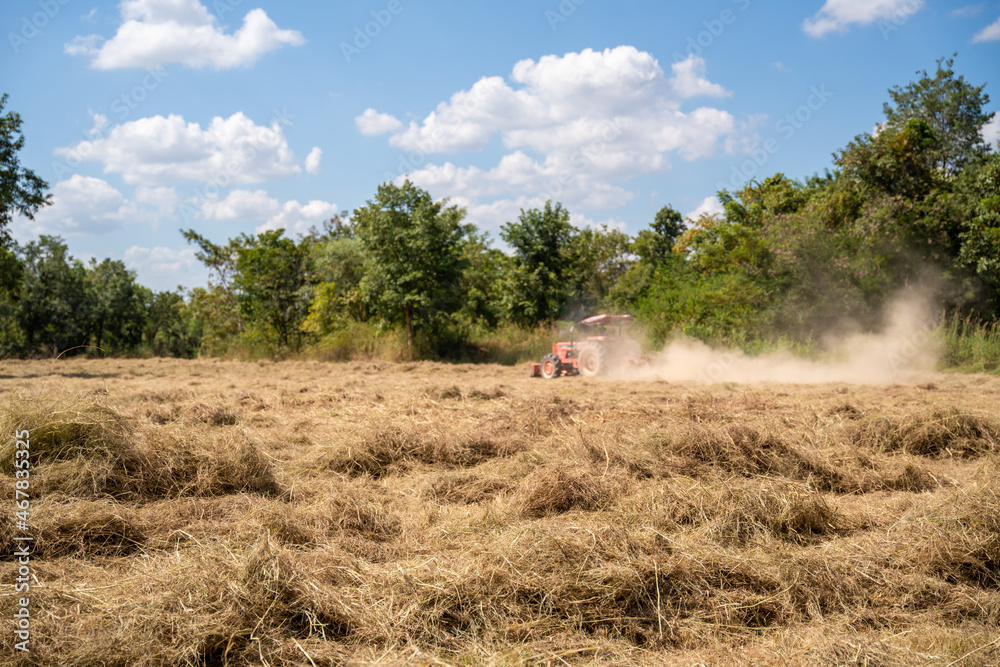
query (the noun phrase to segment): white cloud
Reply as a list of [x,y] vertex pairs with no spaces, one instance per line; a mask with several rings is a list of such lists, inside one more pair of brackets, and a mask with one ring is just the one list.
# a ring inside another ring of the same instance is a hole
[[338,208],[336,204],[319,200],[311,200],[305,204],[292,200],[282,203],[262,190],[247,190],[237,189],[229,192],[225,198],[212,198],[203,203],[198,214],[201,218],[213,220],[265,221],[254,229],[258,233],[267,230],[284,229],[290,234],[308,232],[310,227],[319,225],[336,214]]
[[998,19],[975,34],[972,41],[976,43],[994,41],[1000,40],[1000,17]]
[[613,218],[598,221],[581,214],[571,213],[570,220],[571,224],[580,229],[589,228],[605,232],[612,230],[627,232],[627,223],[619,219]]
[[135,200],[140,203],[153,206],[160,217],[173,217],[178,201],[178,196],[173,187],[158,187],[138,186],[135,191]]
[[995,150],[1000,150],[997,143],[1000,142],[1000,113],[995,113],[990,121],[984,125],[981,132],[984,140],[989,146]]
[[195,258],[195,249],[190,247],[175,249],[159,246],[150,248],[139,246],[131,246],[124,253],[123,260],[128,268],[136,271],[138,283],[157,291],[174,290],[179,284],[191,287],[206,284],[208,278],[207,269]]
[[216,116],[204,130],[198,123],[187,122],[179,115],[146,117],[116,126],[96,139],[57,149],[58,155],[83,161],[102,161],[105,173],[120,173],[126,183],[148,185],[169,185],[191,180],[222,185],[253,183],[301,172],[281,127],[282,120],[275,120],[270,127],[257,125],[240,111],[226,119]]
[[546,198],[538,196],[522,196],[512,199],[499,199],[486,203],[482,203],[460,196],[451,197],[450,203],[466,208],[467,212],[466,222],[471,223],[482,229],[497,234],[504,223],[515,221],[522,210],[545,207]]
[[457,167],[449,161],[440,166],[434,165],[413,172],[408,176],[414,183],[432,191],[449,193],[449,196],[460,196],[471,200],[481,197],[494,197],[512,195],[527,191],[531,191],[544,199],[550,199],[571,202],[590,208],[615,208],[623,205],[632,199],[632,194],[623,188],[584,172],[578,173],[568,169],[564,170],[551,163],[539,163],[519,150],[503,157],[497,166],[489,170],[482,170],[476,167]]
[[[635,195],[615,182],[666,169],[673,155],[690,161],[713,155],[737,129],[734,117],[727,111],[706,106],[685,111],[681,105],[692,96],[724,96],[730,93],[705,78],[705,62],[695,56],[672,67],[673,78],[668,79],[655,58],[628,45],[602,51],[588,50],[515,63],[509,81],[501,77],[485,77],[441,103],[421,121],[389,130],[396,118],[370,109],[356,119],[359,129],[370,134],[390,132],[389,143],[407,152],[410,179],[421,187],[469,202],[470,220],[475,212],[495,221],[498,209],[508,213],[520,198],[561,201],[569,207],[612,208],[624,205]],[[493,168],[457,166],[454,162],[429,163],[427,154],[475,150],[488,147],[497,136],[508,151]],[[478,201],[482,198],[499,198],[494,205]]]
[[403,127],[402,122],[390,114],[382,113],[378,113],[374,108],[368,108],[360,115],[355,118],[356,125],[362,134],[368,136],[374,136],[397,131]]
[[732,96],[731,92],[725,90],[721,85],[712,83],[704,78],[705,70],[705,63],[703,59],[692,55],[686,60],[672,64],[672,69],[674,76],[671,80],[671,87],[684,98],[703,96],[712,97],[725,97]]
[[320,168],[323,150],[318,147],[314,147],[307,156],[305,160],[305,168],[307,173],[312,174],[316,174],[319,172]]
[[691,220],[697,220],[703,215],[715,215],[725,213],[721,203],[715,196],[708,196],[697,207],[686,215],[685,218]]
[[299,31],[279,29],[262,9],[253,9],[245,15],[242,26],[233,34],[226,34],[218,21],[199,0],[125,0],[120,7],[123,22],[114,36],[100,45],[102,38],[97,35],[78,36],[64,48],[68,54],[91,57],[91,67],[104,70],[128,67],[153,67],[174,62],[197,68],[227,69],[250,66],[262,55],[286,45],[300,45],[306,42]]
[[307,204],[302,204],[295,199],[284,203],[276,215],[271,216],[264,224],[257,227],[255,231],[259,233],[266,230],[285,229],[288,234],[297,233],[307,233],[311,227],[320,225],[323,221],[331,218],[337,213],[338,208],[335,204],[319,200],[310,200]]
[[822,8],[812,17],[804,21],[803,30],[812,37],[822,37],[833,31],[845,31],[850,24],[868,25],[879,20],[891,21],[897,23],[905,20],[917,12],[923,5],[922,0],[827,0]]
[[986,8],[986,3],[977,3],[979,4],[968,5],[955,9],[950,12],[950,16],[957,18],[962,18],[975,16],[981,13]]
[[[693,94],[726,94],[723,89],[699,76],[704,70],[704,61],[697,57],[680,64],[680,75],[668,82],[654,56],[627,45],[599,52],[587,49],[582,52],[517,62],[510,79],[521,86],[515,89],[500,77],[483,77],[468,90],[457,92],[419,122],[394,132],[389,143],[405,150],[438,153],[479,149],[487,146],[497,133],[506,147],[569,154],[604,135],[611,124],[626,124],[638,135],[631,138],[637,143],[646,144],[645,135],[650,128],[666,128],[665,136],[675,129],[707,133],[718,139],[719,127],[713,122],[701,129],[699,123],[710,116],[701,109],[687,115],[680,110],[682,99]],[[703,143],[701,136],[687,141],[653,142],[648,149],[654,153]],[[370,110],[364,114],[370,119],[386,115]],[[732,121],[730,114],[712,110]],[[692,152],[701,156],[701,146]]]
[[[118,190],[102,179],[75,174],[68,179],[56,183],[51,190],[52,204],[39,210],[32,221],[21,217],[13,224],[15,235],[21,238],[34,238],[41,234],[76,235],[99,235],[109,233],[129,223],[156,223],[156,212],[140,204],[150,204],[152,192],[137,193],[136,201],[129,201]],[[160,200],[156,207],[165,206],[165,193],[158,193]]]
[[209,199],[202,204],[199,213],[200,217],[211,220],[255,220],[266,219],[277,214],[281,207],[279,201],[269,196],[265,190],[249,190],[237,189],[229,192],[225,198],[214,197]]

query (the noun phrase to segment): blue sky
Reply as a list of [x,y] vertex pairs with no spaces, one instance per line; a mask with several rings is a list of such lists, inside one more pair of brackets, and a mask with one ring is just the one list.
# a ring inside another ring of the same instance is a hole
[[[496,238],[500,225],[548,199],[562,201],[578,225],[611,225],[633,234],[648,225],[659,208],[668,203],[687,215],[713,209],[715,191],[778,172],[801,179],[830,166],[832,153],[879,122],[888,87],[915,79],[917,70],[934,70],[936,59],[957,52],[955,70],[993,96],[989,110],[1000,109],[1000,4],[904,0],[833,0],[775,4],[756,0],[714,0],[706,2],[566,0],[450,3],[415,0],[371,0],[348,3],[275,2],[271,0],[126,0],[120,3],[71,0],[7,2],[0,74],[9,109],[21,113],[26,143],[20,160],[49,183],[54,203],[31,220],[16,220],[11,230],[21,243],[49,233],[63,236],[74,256],[123,259],[145,285],[158,289],[204,285],[207,276],[178,230],[191,227],[219,243],[239,233],[281,227],[293,234],[364,204],[384,181],[408,176],[435,196],[466,206],[469,219]],[[1000,119],[983,131],[994,144],[1000,136]]]

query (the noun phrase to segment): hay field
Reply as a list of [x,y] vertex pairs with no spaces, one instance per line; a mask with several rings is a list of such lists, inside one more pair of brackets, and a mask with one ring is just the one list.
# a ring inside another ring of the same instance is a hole
[[[41,665],[639,664],[716,665],[1000,665],[1000,377],[941,374],[912,385],[746,385],[528,378],[526,368],[432,364],[183,361],[155,360],[0,361],[0,527],[1,663]],[[31,432],[31,532],[37,539],[32,569],[30,654],[14,654],[14,430]]]

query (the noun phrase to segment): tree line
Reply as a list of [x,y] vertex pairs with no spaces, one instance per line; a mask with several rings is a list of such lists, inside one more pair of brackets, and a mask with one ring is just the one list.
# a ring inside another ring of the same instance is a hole
[[[383,184],[366,204],[294,239],[281,230],[241,235],[220,245],[191,229],[182,232],[212,275],[207,286],[185,291],[150,291],[118,260],[84,263],[70,257],[61,238],[45,236],[21,246],[5,235],[0,241],[0,355],[54,354],[91,345],[109,353],[174,355],[223,354],[242,349],[277,355],[324,349],[332,356],[349,356],[377,337],[396,335],[411,358],[477,358],[477,340],[503,328],[530,329],[604,310],[631,312],[645,324],[654,344],[679,333],[708,342],[744,345],[777,337],[809,344],[847,319],[862,328],[876,327],[886,301],[903,286],[933,282],[945,309],[981,321],[995,321],[1000,310],[1000,154],[984,142],[981,129],[991,118],[988,94],[954,73],[953,59],[940,59],[936,71],[890,91],[877,132],[860,134],[834,155],[833,169],[801,181],[777,174],[718,195],[724,210],[689,222],[667,205],[634,237],[613,228],[575,228],[568,210],[558,201],[524,211],[500,228],[503,251],[466,219],[466,212],[408,182]],[[19,117],[3,116],[3,230],[14,212],[29,217],[47,202],[42,181],[17,164]]]

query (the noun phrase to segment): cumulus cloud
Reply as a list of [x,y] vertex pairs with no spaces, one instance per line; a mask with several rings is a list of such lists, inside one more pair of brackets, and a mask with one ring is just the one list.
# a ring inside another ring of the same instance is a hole
[[323,150],[318,147],[314,147],[307,156],[305,160],[305,168],[308,174],[315,174],[319,173]]
[[981,131],[983,139],[989,146],[995,150],[1000,150],[997,143],[1000,142],[1000,113],[995,113],[990,121],[984,124]]
[[319,200],[311,200],[304,204],[296,200],[290,200],[283,203],[267,194],[265,190],[252,190],[237,189],[231,191],[223,198],[211,198],[202,204],[198,215],[202,218],[212,220],[221,220],[264,221],[255,228],[257,233],[268,230],[284,229],[290,234],[308,232],[310,227],[317,226],[337,213],[338,209],[336,204]]
[[[682,105],[692,97],[724,97],[730,93],[707,79],[704,59],[693,57],[672,67],[672,78],[667,77],[654,56],[628,45],[602,51],[590,50],[516,62],[509,77],[483,77],[467,89],[455,93],[420,120],[404,126],[393,116],[369,109],[355,120],[360,130],[368,134],[389,133],[389,143],[407,152],[399,170],[420,186],[470,201],[470,219],[481,198],[501,197],[506,203],[517,197],[559,200],[571,207],[614,208],[627,203],[635,194],[615,182],[668,168],[672,155],[688,161],[713,155],[738,128],[730,112],[704,105],[687,111]],[[427,155],[484,149],[498,138],[507,152],[492,169],[428,162]],[[510,210],[511,205],[498,203],[494,209]]]
[[827,0],[822,8],[813,16],[805,20],[803,24],[804,31],[811,36],[818,38],[835,31],[845,31],[851,24],[868,25],[879,20],[899,22],[915,14],[923,5],[922,0]]
[[21,217],[13,224],[13,231],[18,238],[34,238],[41,234],[76,235],[97,235],[106,234],[132,223],[146,223],[155,224],[159,216],[172,214],[176,199],[172,205],[170,189],[137,190],[135,200],[129,200],[114,187],[102,179],[76,174],[68,179],[56,183],[51,190],[52,204],[39,210],[32,221]]
[[[393,132],[389,143],[405,150],[439,153],[485,148],[498,133],[506,147],[532,149],[548,153],[555,151],[571,152],[602,134],[609,124],[619,121],[641,131],[665,125],[667,135],[673,129],[682,127],[686,131],[703,129],[713,140],[719,137],[718,125],[699,128],[699,121],[708,117],[702,109],[688,115],[680,110],[683,99],[699,95],[722,96],[727,92],[704,78],[705,62],[696,56],[674,66],[674,78],[668,81],[655,57],[628,45],[602,51],[587,49],[581,52],[519,61],[512,70],[511,85],[501,77],[484,77],[467,90],[457,92],[420,121]],[[364,119],[365,127],[385,133],[394,117],[369,109],[358,120]],[[654,152],[676,149],[683,146],[656,144],[649,148]],[[691,144],[702,144],[701,137],[694,137]],[[386,123],[384,127],[373,122],[377,118]],[[730,123],[733,117],[721,111]],[[700,146],[692,152],[702,154]]]
[[355,118],[356,125],[362,134],[368,136],[374,136],[397,131],[403,127],[402,122],[390,114],[384,113],[378,113],[374,108],[368,108],[360,115]]
[[58,155],[83,161],[101,161],[105,173],[120,173],[126,183],[146,185],[169,185],[191,180],[222,185],[252,183],[302,172],[281,128],[282,121],[276,119],[270,127],[258,125],[239,111],[228,118],[215,117],[205,128],[178,115],[146,117],[118,125],[94,139],[56,150]]
[[131,246],[124,253],[123,260],[128,268],[134,270],[140,283],[154,290],[163,291],[176,289],[178,285],[191,286],[206,284],[208,279],[207,269],[195,258],[195,249],[190,247],[176,249],[159,246],[153,247]]
[[149,205],[153,207],[159,217],[172,217],[177,206],[178,202],[178,196],[173,187],[160,187],[138,186],[135,191],[135,200],[140,203]]
[[976,43],[994,41],[1000,40],[1000,17],[998,19],[975,34],[973,38],[973,42]]
[[481,202],[461,196],[452,197],[449,203],[465,208],[467,212],[466,221],[475,225],[481,229],[498,234],[503,223],[515,221],[522,210],[545,207],[546,198],[538,196],[521,196],[514,198],[497,199],[489,202]]
[[337,213],[338,208],[335,204],[320,200],[311,200],[304,204],[294,200],[284,202],[276,214],[271,216],[265,223],[256,228],[257,233],[267,230],[284,229],[289,233],[307,233],[311,227],[320,225],[324,220],[328,220]]
[[672,69],[674,76],[671,80],[671,85],[678,94],[685,98],[704,96],[711,97],[727,97],[733,94],[720,85],[709,82],[704,76],[705,72],[705,63],[703,59],[692,55],[686,60],[672,64]]
[[246,14],[241,27],[234,34],[227,34],[217,20],[199,0],[125,0],[120,7],[123,22],[115,35],[106,41],[97,35],[78,36],[64,47],[67,54],[89,57],[93,68],[103,70],[132,67],[152,67],[175,62],[194,68],[228,69],[252,65],[262,55],[286,45],[299,46],[306,41],[298,31],[280,29],[262,9],[253,9]]
[[724,213],[724,209],[716,196],[708,196],[696,208],[688,213],[684,218],[691,220],[697,220],[703,215],[715,215]]

